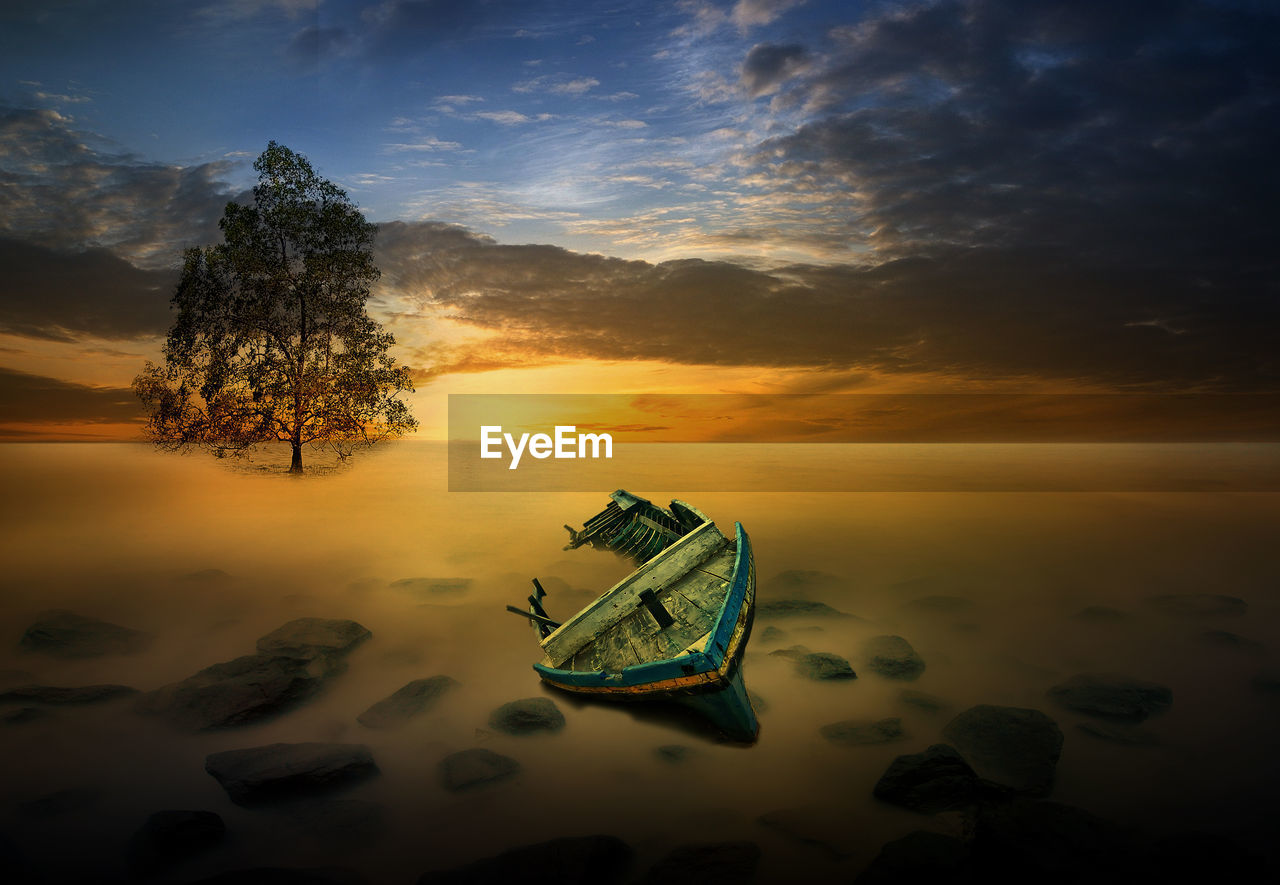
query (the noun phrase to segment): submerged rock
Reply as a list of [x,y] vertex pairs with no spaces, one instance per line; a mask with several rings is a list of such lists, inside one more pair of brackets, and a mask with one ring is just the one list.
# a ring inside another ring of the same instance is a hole
[[1098,739],[1127,746],[1155,746],[1160,743],[1159,739],[1151,732],[1141,728],[1120,724],[1104,722],[1079,722],[1077,728],[1082,732]]
[[521,767],[517,761],[484,748],[472,748],[451,754],[443,758],[437,766],[442,785],[452,793],[510,777],[519,771]]
[[782,630],[775,626],[769,625],[759,634],[759,642],[770,642],[782,640],[787,635],[786,631]]
[[970,846],[961,839],[940,833],[920,830],[886,843],[868,867],[855,878],[855,885],[899,885],[911,882],[967,882],[970,857]]
[[226,828],[222,818],[214,812],[199,810],[166,810],[152,813],[145,823],[132,837],[129,844],[129,864],[134,871],[145,875],[150,874],[212,848],[225,838]]
[[1168,709],[1172,702],[1172,691],[1164,685],[1111,674],[1077,674],[1061,684],[1053,686],[1047,695],[1061,706],[1074,711],[1103,718],[1137,722]]
[[701,885],[740,885],[753,879],[761,854],[759,846],[749,841],[681,845],[673,849],[661,859],[638,881],[638,885],[675,885],[679,883],[697,883]]
[[850,680],[856,678],[856,674],[847,660],[835,654],[823,652],[803,654],[796,661],[796,669],[799,674],[813,680],[823,681],[832,680]]
[[910,689],[903,689],[899,695],[899,699],[904,703],[928,713],[936,713],[942,710],[946,705],[942,699],[934,695]]
[[981,777],[1021,793],[1045,796],[1051,791],[1057,762],[1061,754],[1063,735],[1056,722],[1039,710],[979,704],[959,714],[943,730],[943,734],[959,751]]
[[[396,590],[401,591],[420,599],[429,600],[442,597],[452,597],[464,595],[471,588],[472,580],[468,578],[441,578],[416,577],[400,579],[392,582],[390,586]],[[549,592],[556,592],[554,586]]]
[[798,644],[785,648],[775,650],[769,653],[772,656],[783,658],[794,662],[811,653],[809,647]]
[[904,604],[903,608],[923,613],[946,614],[958,614],[972,611],[975,607],[972,601],[964,597],[952,595],[929,595],[913,599]]
[[845,613],[839,611],[824,603],[810,600],[798,599],[776,599],[757,602],[756,608],[756,616],[766,618],[777,618],[806,616],[811,617],[851,617]]
[[610,885],[623,881],[633,858],[633,850],[619,838],[605,835],[561,838],[508,850],[494,857],[483,859],[455,869],[424,873],[418,880],[418,885],[490,885],[494,883],[518,883],[522,885]]
[[1148,605],[1165,613],[1185,617],[1242,616],[1248,610],[1248,604],[1242,598],[1218,594],[1164,594],[1150,597],[1145,600]]
[[0,693],[0,703],[23,703],[27,702],[56,705],[80,705],[112,700],[139,693],[137,689],[128,686],[108,684],[66,687],[39,685],[31,685],[16,687]]
[[655,754],[660,760],[670,763],[680,763],[686,760],[691,752],[690,748],[684,745],[675,744],[661,745],[655,749]]
[[0,724],[7,726],[24,724],[30,722],[48,718],[53,714],[46,708],[42,707],[23,706],[8,710],[0,713]]
[[910,681],[919,677],[925,670],[925,662],[905,638],[894,635],[882,635],[870,638],[862,646],[863,657],[872,671],[887,678]]
[[334,671],[327,661],[259,654],[244,656],[208,667],[180,682],[168,685],[144,695],[139,702],[138,711],[163,716],[179,727],[195,731],[238,726],[258,721],[291,709],[316,694]]
[[373,635],[367,628],[353,620],[306,617],[292,620],[257,640],[257,650],[263,654],[312,660],[318,658],[337,658],[349,653],[354,647]]
[[847,720],[822,726],[819,730],[822,736],[832,743],[844,746],[856,746],[880,744],[901,740],[905,735],[900,718],[892,717],[873,722],[854,720]]
[[247,806],[323,793],[363,780],[377,773],[378,769],[367,746],[361,744],[317,743],[281,743],[214,753],[207,757],[205,769],[226,791],[234,803]]
[[893,761],[874,787],[873,795],[880,800],[922,813],[933,813],[964,808],[974,805],[983,797],[983,790],[975,771],[954,748],[943,744],[936,744],[919,753],[899,756]]
[[1225,630],[1208,630],[1199,634],[1200,640],[1207,645],[1219,648],[1253,652],[1260,651],[1263,647],[1262,643]]
[[26,630],[20,641],[22,648],[64,658],[76,658],[95,657],[110,654],[129,654],[144,650],[152,644],[153,637],[149,634],[94,618],[80,615],[64,610],[53,610],[42,613]]
[[549,698],[535,697],[508,702],[492,712],[489,721],[490,727],[508,734],[517,735],[526,735],[544,731],[549,732],[560,731],[565,725],[565,718],[560,710]]
[[1116,624],[1130,621],[1133,617],[1130,613],[1107,606],[1094,605],[1085,607],[1071,616],[1078,621],[1094,624]]
[[430,709],[443,694],[458,685],[457,681],[447,676],[440,675],[412,681],[381,701],[377,702],[356,718],[359,723],[370,728],[384,729],[402,727],[414,717]]

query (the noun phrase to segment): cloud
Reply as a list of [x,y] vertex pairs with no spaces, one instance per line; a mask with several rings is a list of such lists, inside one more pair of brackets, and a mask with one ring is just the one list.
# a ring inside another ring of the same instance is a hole
[[783,82],[804,70],[809,59],[808,53],[803,46],[796,44],[780,45],[763,43],[755,45],[748,53],[741,68],[741,80],[749,95],[753,98],[775,92]]
[[0,411],[6,424],[19,424],[29,422],[67,422],[95,424],[102,423],[129,423],[139,421],[143,410],[130,388],[97,388],[0,367]]
[[792,8],[803,4],[806,0],[737,0],[730,13],[730,18],[739,29],[744,31],[752,27],[770,24]]
[[[1175,272],[1125,275],[1080,265],[1063,256],[958,249],[862,267],[797,265],[766,271],[726,262],[683,260],[657,264],[576,253],[552,245],[509,246],[448,225],[383,225],[378,258],[394,288],[425,311],[497,336],[451,357],[458,366],[493,368],[569,359],[654,360],[693,365],[753,366],[909,374],[932,373],[957,379],[1029,379],[1144,389],[1257,389],[1280,382],[1279,310],[1273,302],[1221,301]],[[1143,320],[1160,319],[1187,331],[1176,336]]]
[[564,74],[555,74],[542,76],[518,82],[512,86],[512,91],[520,93],[546,92],[563,95],[581,96],[600,84],[598,79],[588,76],[575,76]]
[[27,336],[60,339],[84,333],[107,339],[123,339],[162,334],[169,324],[168,302],[178,277],[173,271],[142,270],[101,247],[82,251],[61,251],[13,239],[0,238],[0,265],[5,271],[0,277],[0,330]]
[[551,115],[543,113],[531,116],[512,110],[504,110],[489,112],[477,112],[471,116],[505,125],[517,125],[532,122],[540,122],[551,119]]

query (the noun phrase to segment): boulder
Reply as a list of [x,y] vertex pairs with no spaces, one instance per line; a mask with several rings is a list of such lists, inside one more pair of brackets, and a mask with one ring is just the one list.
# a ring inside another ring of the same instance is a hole
[[455,869],[424,873],[418,880],[418,885],[491,885],[495,883],[519,883],[523,885],[612,885],[623,881],[633,858],[633,850],[618,838],[604,835],[561,838],[512,849]]
[[357,645],[373,635],[368,629],[354,620],[306,617],[292,620],[257,640],[257,650],[263,654],[312,660],[318,658],[338,658],[348,653]]
[[763,618],[816,617],[850,617],[822,602],[800,599],[776,599],[756,602],[756,615]]
[[39,685],[31,685],[16,687],[0,693],[0,703],[35,703],[55,705],[80,705],[112,700],[139,693],[137,689],[128,686],[109,684],[100,684],[74,687],[66,687]]
[[1124,721],[1139,722],[1154,714],[1167,710],[1172,704],[1172,691],[1167,687],[1157,683],[1142,681],[1114,674],[1077,674],[1064,682],[1054,686],[1048,692],[1049,697],[1064,708],[1096,717]]
[[225,838],[226,828],[222,818],[214,812],[199,810],[164,810],[153,813],[131,839],[129,845],[129,865],[134,872],[144,875],[148,875],[212,848]]
[[39,652],[62,658],[83,658],[114,654],[129,654],[144,650],[152,644],[153,637],[146,633],[64,610],[52,610],[43,613],[27,628],[20,640],[21,647],[26,650]]
[[928,713],[936,713],[942,710],[946,705],[943,700],[934,695],[914,690],[904,689],[899,694],[899,699],[904,703]]
[[892,717],[873,722],[862,720],[847,720],[822,726],[820,730],[821,735],[832,743],[843,746],[857,746],[881,744],[901,740],[905,735],[900,718]]
[[565,726],[565,718],[557,706],[550,699],[542,697],[533,697],[510,702],[503,705],[492,712],[489,721],[490,727],[511,735],[526,735],[541,732],[557,732]]
[[331,672],[326,663],[291,657],[259,654],[245,656],[205,668],[187,679],[162,687],[143,696],[137,708],[142,712],[160,715],[182,728],[194,731],[232,727],[252,723],[287,710],[313,696]]
[[847,660],[835,654],[823,652],[804,654],[796,660],[796,669],[799,674],[810,679],[819,681],[836,680],[850,680],[856,678],[856,674]]
[[519,771],[521,767],[517,761],[484,748],[472,748],[451,754],[443,758],[438,765],[438,769],[440,780],[445,789],[454,792],[471,789],[480,785],[509,778]]
[[356,718],[359,723],[369,728],[382,729],[396,728],[405,725],[414,717],[430,709],[443,694],[459,684],[449,676],[439,675],[410,682],[386,698],[374,704]]
[[233,802],[246,806],[259,805],[281,800],[322,794],[368,778],[378,771],[368,747],[361,744],[315,743],[281,743],[214,753],[206,758],[205,770],[224,788]]
[[1056,722],[1039,710],[979,704],[959,714],[943,730],[944,737],[953,744],[981,777],[1019,793],[1041,796],[1050,793],[1063,742],[1063,734]]
[[1224,616],[1236,616],[1246,614],[1248,607],[1246,601],[1240,598],[1226,595],[1201,593],[1202,594],[1166,594],[1149,597],[1145,600],[1149,606],[1170,615],[1197,618]]
[[855,885],[899,885],[912,882],[966,882],[971,880],[967,872],[970,861],[969,845],[961,839],[940,833],[920,830],[886,843],[868,867],[854,879]]
[[917,679],[925,670],[925,662],[905,638],[894,635],[883,635],[870,638],[862,645],[862,655],[868,666],[872,671],[887,678],[909,681]]
[[947,745],[936,744],[919,753],[899,756],[893,761],[874,787],[873,795],[880,800],[922,813],[935,813],[973,806],[983,798],[984,791],[974,770],[955,749]]
[[638,881],[638,885],[672,885],[676,883],[697,883],[701,885],[739,885],[753,880],[761,855],[759,846],[749,841],[692,844],[677,846],[664,856]]

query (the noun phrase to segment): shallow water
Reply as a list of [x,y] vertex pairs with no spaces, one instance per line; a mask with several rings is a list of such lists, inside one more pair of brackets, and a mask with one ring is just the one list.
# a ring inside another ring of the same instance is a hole
[[[1157,833],[1199,830],[1228,834],[1267,852],[1280,773],[1272,748],[1280,737],[1279,698],[1254,690],[1251,677],[1280,669],[1280,561],[1275,554],[1280,495],[1256,493],[989,492],[737,493],[631,488],[660,503],[684,496],[724,527],[740,520],[755,546],[760,598],[818,599],[858,618],[758,620],[744,668],[748,688],[762,699],[760,740],[751,748],[724,743],[695,723],[567,698],[542,689],[530,665],[540,657],[530,626],[502,609],[523,600],[535,575],[548,587],[551,615],[565,618],[629,571],[624,562],[588,549],[563,553],[564,523],[578,524],[604,506],[606,493],[449,493],[444,445],[400,442],[327,474],[300,478],[130,445],[3,445],[1,666],[54,686],[114,682],[149,690],[253,650],[256,638],[299,616],[354,618],[374,633],[318,698],[269,722],[191,737],[133,712],[129,701],[55,710],[46,720],[0,726],[1,826],[33,864],[54,880],[124,869],[124,843],[150,811],[202,807],[225,817],[229,840],[156,881],[184,881],[244,866],[341,864],[390,883],[554,836],[608,832],[634,846],[640,871],[677,844],[746,838],[761,845],[761,878],[848,879],[867,864],[885,841],[922,827],[950,831],[955,820],[914,814],[871,799],[871,789],[893,757],[934,744],[951,716],[978,702],[1040,708],[1059,722],[1066,738],[1052,798]],[[371,747],[382,774],[342,794],[383,807],[382,831],[341,840],[319,836],[288,809],[238,809],[202,768],[205,755],[223,749],[306,739],[363,742]],[[1077,729],[1086,718],[1051,705],[1046,688],[1081,671],[1117,672],[1171,686],[1174,706],[1145,724],[1160,744],[1138,748],[1106,743]],[[142,654],[69,661],[19,651],[18,639],[37,612],[62,607],[156,634],[155,646]],[[462,686],[401,731],[372,731],[354,722],[358,714],[408,681],[437,674],[451,675]],[[522,762],[516,778],[459,795],[440,787],[435,766],[446,753],[485,746]],[[558,735],[513,738],[488,729],[488,713],[507,700],[552,696],[569,721]],[[928,664],[911,684],[877,678],[858,657],[862,640],[886,632],[906,636]],[[908,736],[895,744],[846,748],[827,743],[817,731],[826,722],[901,716]],[[806,681],[771,650],[795,644],[848,657],[861,678],[835,685]],[[1203,618],[1169,616],[1144,600],[1164,593],[1222,593],[1247,599],[1248,614]],[[21,803],[71,787],[94,796],[63,814],[34,816]],[[464,593],[416,593],[392,583],[414,577],[471,579]],[[901,702],[903,687],[939,695],[947,708],[933,715]],[[1072,616],[1089,605],[1106,605],[1130,615],[1114,623],[1091,623]],[[909,604],[927,596],[961,596],[970,606],[950,613]],[[655,748],[671,743],[692,748],[682,763],[661,760]],[[1225,630],[1251,641],[1224,647],[1203,638],[1206,630]],[[952,446],[962,468],[971,468],[974,451]],[[761,638],[770,623],[788,633],[776,642]]]

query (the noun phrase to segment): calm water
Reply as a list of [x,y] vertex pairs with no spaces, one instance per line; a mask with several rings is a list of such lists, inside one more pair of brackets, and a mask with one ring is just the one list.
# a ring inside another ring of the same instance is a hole
[[[242,866],[343,864],[380,881],[410,882],[421,873],[555,836],[609,832],[634,846],[640,871],[676,844],[750,838],[763,849],[762,878],[801,870],[815,878],[848,878],[867,864],[884,841],[921,827],[948,830],[954,821],[917,815],[873,801],[870,789],[893,757],[935,743],[950,716],[978,702],[1038,707],[1057,719],[1067,737],[1052,798],[1158,833],[1195,829],[1229,833],[1270,851],[1280,700],[1250,686],[1254,674],[1280,670],[1280,562],[1275,553],[1280,495],[1236,492],[1044,492],[690,493],[687,488],[631,488],[661,503],[684,496],[725,527],[741,520],[755,544],[761,599],[802,596],[823,601],[860,619],[779,621],[787,637],[765,643],[760,619],[744,665],[748,687],[763,700],[761,739],[751,748],[722,744],[703,730],[609,706],[582,705],[550,692],[569,722],[557,735],[517,738],[488,731],[488,712],[508,700],[545,694],[529,665],[540,657],[530,628],[502,607],[523,600],[535,575],[548,585],[552,616],[567,616],[627,573],[623,562],[587,549],[563,554],[564,523],[578,524],[602,508],[615,481],[592,493],[449,493],[444,445],[405,442],[372,454],[341,471],[299,479],[131,445],[2,445],[0,666],[58,686],[116,681],[149,690],[253,650],[257,637],[299,616],[355,618],[374,632],[320,697],[275,721],[191,737],[134,714],[128,702],[59,710],[46,720],[0,727],[3,830],[54,877],[121,868],[124,842],[152,810],[205,807],[224,816],[231,836],[222,847],[178,869],[174,882]],[[240,810],[202,769],[208,752],[303,739],[369,743],[383,774],[345,794],[385,808],[385,832],[344,842],[325,839],[281,810]],[[1147,724],[1161,744],[1138,748],[1104,743],[1077,730],[1081,717],[1049,704],[1046,688],[1080,671],[1113,671],[1169,685],[1174,707]],[[157,644],[145,654],[66,662],[18,651],[18,639],[37,612],[61,607],[155,633]],[[447,673],[463,685],[404,730],[364,730],[354,716],[411,679]],[[512,781],[451,795],[437,783],[436,764],[446,753],[481,745],[520,760],[524,770]],[[906,636],[929,665],[914,684],[886,681],[860,667],[859,643],[882,632]],[[849,657],[861,678],[840,684],[809,683],[769,651],[795,643]],[[897,744],[849,749],[828,744],[817,731],[826,722],[901,716],[909,736]],[[1246,615],[1204,619],[1169,617],[1143,601],[1152,594],[1208,592],[1246,598]],[[929,453],[929,470],[959,484],[978,467],[997,475],[1002,463],[977,447],[949,446],[955,469],[946,473],[946,452]],[[94,790],[92,807],[45,819],[19,813],[21,802],[71,788]],[[466,593],[418,597],[391,582],[414,577],[470,579]],[[931,612],[908,603],[936,594],[964,597],[972,606],[960,613]],[[933,715],[901,703],[904,686],[940,696],[949,708]],[[1133,615],[1115,624],[1088,623],[1071,616],[1088,605],[1107,605]],[[655,748],[676,742],[692,749],[679,765],[658,759]],[[1227,630],[1249,641],[1226,647],[1203,638],[1206,630]],[[1238,464],[1228,447],[1204,463]],[[1124,449],[1128,463],[1145,464],[1141,448]],[[1088,476],[1088,456],[1078,453],[1072,470]],[[797,583],[788,570],[823,572]],[[760,448],[781,472],[791,466]]]

